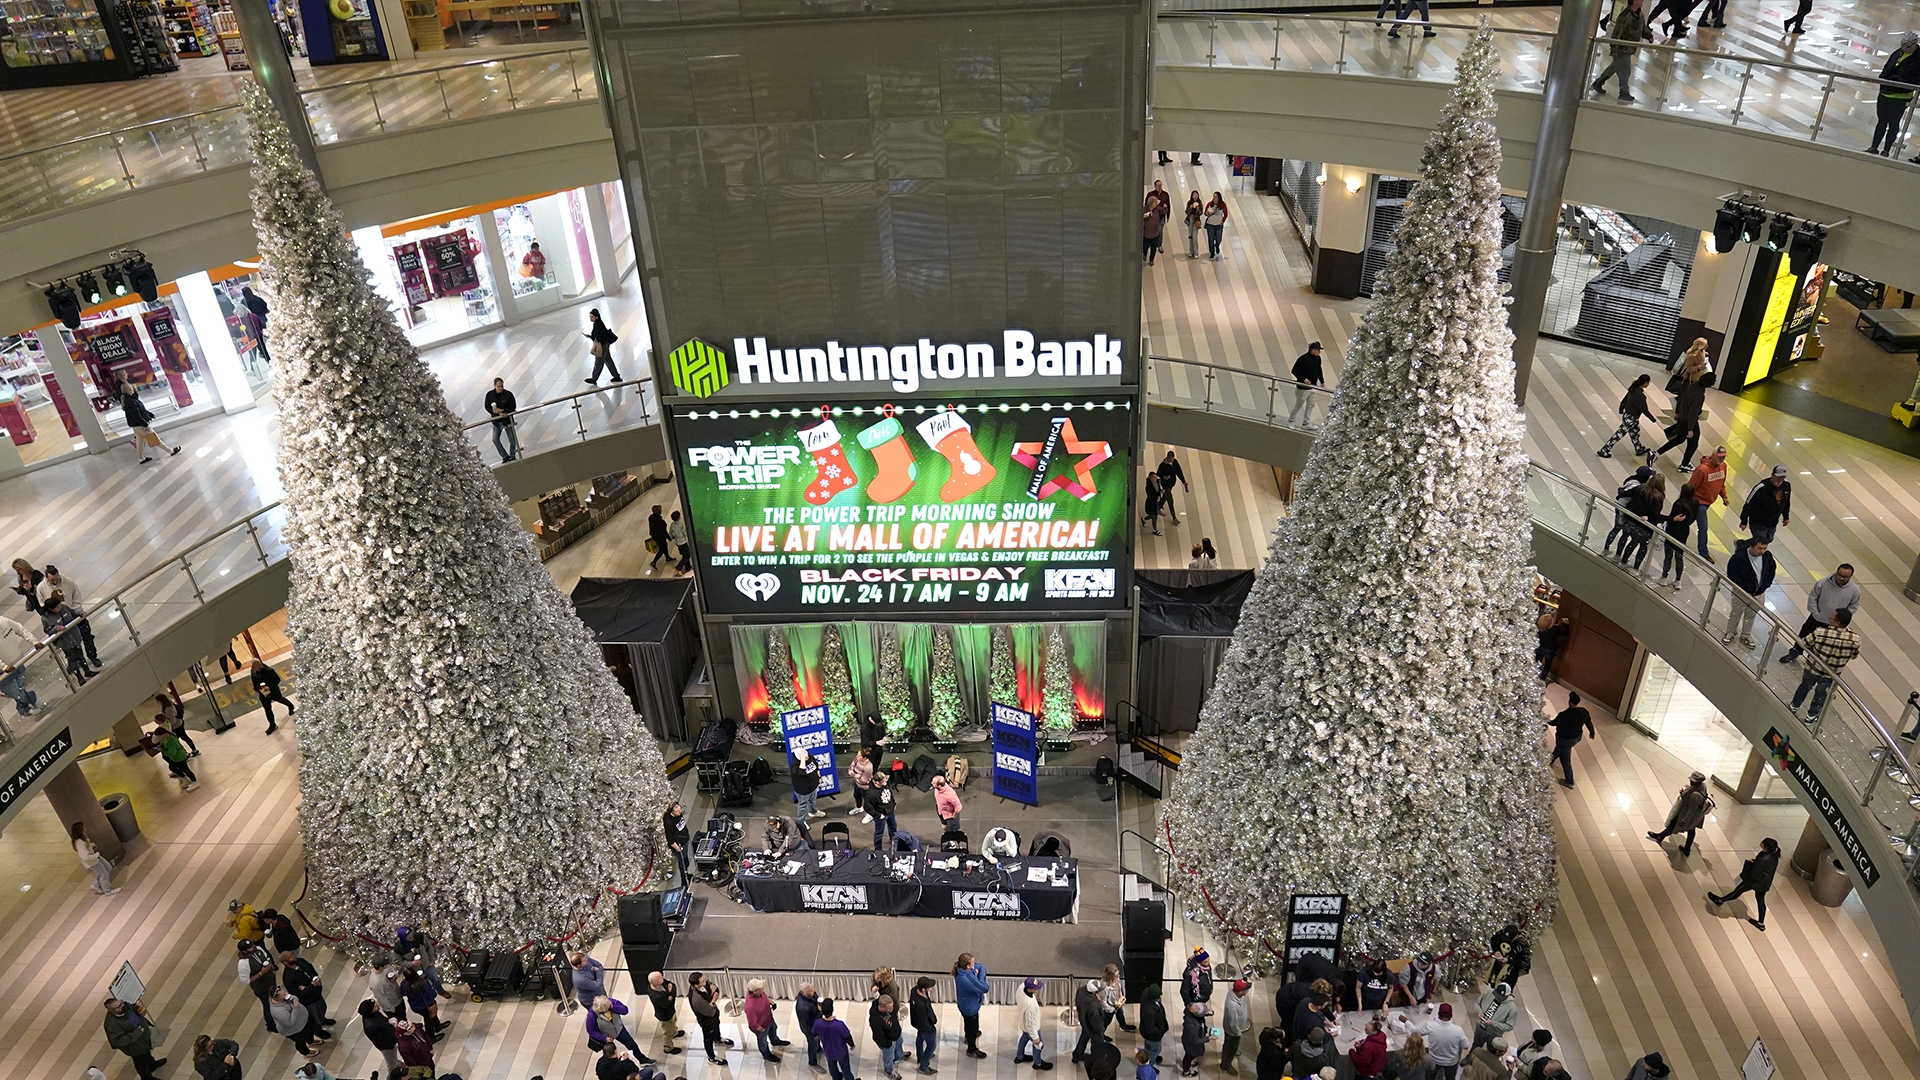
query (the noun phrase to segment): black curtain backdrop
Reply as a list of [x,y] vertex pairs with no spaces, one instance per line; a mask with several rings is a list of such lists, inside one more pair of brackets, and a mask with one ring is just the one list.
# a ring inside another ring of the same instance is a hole
[[609,664],[622,681],[652,735],[680,742],[689,741],[683,706],[683,693],[701,650],[694,622],[691,579],[665,580],[581,578],[571,596],[576,612],[608,653]]
[[1140,606],[1139,680],[1141,709],[1157,723],[1162,732],[1193,731],[1197,725],[1200,708],[1212,686],[1216,673],[1254,579],[1254,571],[1212,570],[1142,570],[1137,576]]

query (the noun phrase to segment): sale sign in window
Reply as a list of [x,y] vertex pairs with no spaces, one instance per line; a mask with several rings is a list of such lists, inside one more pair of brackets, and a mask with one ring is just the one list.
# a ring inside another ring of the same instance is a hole
[[688,512],[707,611],[720,614],[838,615],[862,612],[971,612],[1120,609],[1127,605],[1131,448],[1137,417],[1129,397],[1096,395],[1073,403],[988,399],[947,403],[678,407],[673,424],[688,497]]

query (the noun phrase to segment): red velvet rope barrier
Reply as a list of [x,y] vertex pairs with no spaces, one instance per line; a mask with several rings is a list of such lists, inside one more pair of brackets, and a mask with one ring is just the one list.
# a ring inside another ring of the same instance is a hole
[[[640,881],[632,889],[622,890],[607,885],[596,893],[586,916],[574,930],[561,937],[546,936],[529,941],[511,952],[521,953],[543,941],[558,944],[571,940],[584,930],[591,921],[598,905],[608,892],[616,896],[629,895],[643,890],[651,879],[657,853],[650,852],[647,866]],[[325,933],[298,907],[299,903],[306,898],[310,883],[310,874],[303,872],[302,889],[290,904],[303,923],[316,935],[330,942],[346,941],[350,936],[377,948],[389,948],[390,944],[357,932],[335,936]],[[452,943],[430,938],[430,944],[445,945],[463,954],[470,951]]]
[[[1239,929],[1218,910],[1205,886],[1195,881],[1202,900],[1219,923],[1232,934],[1243,938],[1254,939],[1256,935]],[[1178,852],[1171,834],[1170,822],[1162,819],[1163,833],[1166,838],[1169,853],[1173,855],[1180,870],[1189,876],[1197,878],[1198,872],[1179,862]],[[1465,950],[1468,960],[1492,961],[1494,954]],[[1283,958],[1283,954],[1266,939],[1260,937],[1258,942],[1277,958]],[[1434,956],[1435,963],[1447,960],[1463,950],[1457,948]],[[1523,917],[1518,924],[1523,929],[1532,915],[1540,910],[1542,903],[1530,911],[1527,917]],[[1370,961],[1377,958],[1363,952],[1355,952],[1358,957]]]

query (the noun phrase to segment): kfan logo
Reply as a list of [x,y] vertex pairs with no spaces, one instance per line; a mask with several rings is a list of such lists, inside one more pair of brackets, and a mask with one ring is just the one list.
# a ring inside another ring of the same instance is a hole
[[1020,918],[1022,914],[1022,902],[1017,894],[994,892],[975,892],[955,891],[952,895],[952,913],[955,917]]
[[868,911],[868,895],[866,886],[830,885],[802,885],[801,893],[803,905],[811,910]]
[[1116,589],[1116,571],[1112,569],[1097,569],[1081,568],[1053,569],[1045,570],[1044,593],[1047,598],[1077,598],[1114,597]]

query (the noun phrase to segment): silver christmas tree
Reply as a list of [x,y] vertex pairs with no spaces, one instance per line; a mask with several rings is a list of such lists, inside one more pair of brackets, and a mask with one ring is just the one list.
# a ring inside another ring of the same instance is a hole
[[668,798],[661,756],[601,658],[598,646],[540,563],[530,538],[444,401],[441,389],[376,293],[338,214],[294,155],[285,128],[261,89],[249,83],[246,94],[256,186],[251,198],[272,308],[291,575],[289,630],[300,665],[301,824],[311,884],[326,926],[385,939],[402,923],[466,946],[510,947],[604,921],[614,913],[610,900],[589,911],[604,889],[631,890],[672,863],[660,843],[660,815]]
[[1340,390],[1301,479],[1291,516],[1281,519],[1163,813],[1175,854],[1201,892],[1192,907],[1210,928],[1268,962],[1283,940],[1290,893],[1336,893],[1350,897],[1347,948],[1386,957],[1478,945],[1510,921],[1534,937],[1553,921],[1555,846],[1528,619],[1530,524],[1524,495],[1525,461],[1502,293],[1499,166],[1490,35],[1484,28],[1459,59],[1459,82],[1425,150],[1422,169],[1370,307],[1348,349]]

